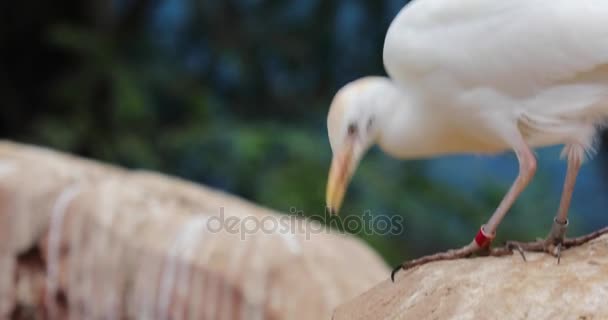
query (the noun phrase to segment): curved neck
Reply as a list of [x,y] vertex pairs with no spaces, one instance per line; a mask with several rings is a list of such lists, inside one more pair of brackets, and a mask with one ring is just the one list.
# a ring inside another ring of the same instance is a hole
[[461,143],[453,143],[461,137],[452,137],[454,130],[449,130],[450,121],[435,112],[428,106],[423,105],[421,101],[391,81],[385,81],[383,85],[378,87],[376,92],[375,107],[379,123],[377,142],[383,151],[398,158],[421,158],[443,154],[459,152]]

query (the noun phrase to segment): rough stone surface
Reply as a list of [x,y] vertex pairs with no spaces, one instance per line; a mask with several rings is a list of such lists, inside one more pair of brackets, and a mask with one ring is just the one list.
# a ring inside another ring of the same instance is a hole
[[555,258],[542,254],[527,254],[528,262],[524,262],[519,255],[497,258],[481,258],[433,263],[399,274],[394,284],[387,280],[357,298],[339,307],[334,315],[334,319],[528,319],[572,319],[577,320],[608,319],[608,235],[585,245],[565,251],[558,266]]
[[128,171],[64,155],[48,150],[0,141],[0,319],[68,318],[73,319],[328,319],[336,307],[370,288],[388,275],[387,267],[376,254],[356,239],[328,231],[319,234],[311,231],[311,224],[301,219],[286,220],[294,232],[249,232],[245,234],[211,230],[209,221],[215,218],[260,221],[264,218],[281,221],[284,216],[229,195],[198,185],[148,172]]

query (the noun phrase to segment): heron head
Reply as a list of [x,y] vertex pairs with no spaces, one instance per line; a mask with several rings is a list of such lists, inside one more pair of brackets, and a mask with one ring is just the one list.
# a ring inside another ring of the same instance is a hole
[[333,155],[326,191],[326,204],[330,213],[337,214],[340,208],[348,185],[361,159],[369,148],[377,142],[379,130],[376,116],[375,103],[374,99],[377,99],[374,88],[381,78],[369,77],[351,82],[337,92],[330,107],[327,123],[329,139]]

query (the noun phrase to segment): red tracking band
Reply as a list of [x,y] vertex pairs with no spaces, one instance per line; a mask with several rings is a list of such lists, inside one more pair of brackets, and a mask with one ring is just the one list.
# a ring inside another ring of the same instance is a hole
[[482,226],[478,232],[474,240],[477,245],[481,248],[483,248],[489,246],[493,239],[494,239],[495,235],[490,236],[485,233]]

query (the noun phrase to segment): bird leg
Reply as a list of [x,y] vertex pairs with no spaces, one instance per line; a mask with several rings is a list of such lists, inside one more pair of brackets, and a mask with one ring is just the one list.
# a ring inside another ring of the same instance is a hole
[[536,171],[536,159],[531,149],[520,136],[515,151],[518,158],[520,167],[518,176],[496,210],[486,224],[482,226],[477,235],[471,243],[461,248],[431,255],[405,262],[395,268],[391,274],[391,278],[394,282],[394,275],[400,270],[406,270],[435,261],[452,260],[473,256],[473,254],[499,256],[508,255],[512,254],[514,247],[506,246],[502,248],[491,248],[490,245],[495,236],[498,226],[505,216],[515,201],[532,179]]
[[569,224],[568,217],[568,213],[577,176],[581,166],[582,158],[584,151],[583,147],[567,146],[566,150],[568,158],[568,167],[559,208],[548,236],[544,239],[526,243],[511,241],[507,242],[507,247],[512,248],[517,248],[520,252],[525,261],[525,256],[522,251],[541,252],[545,252],[558,257],[558,264],[561,259],[561,252],[566,249],[584,244],[604,234],[608,233],[608,228],[602,229],[587,235],[575,238],[564,238]]

